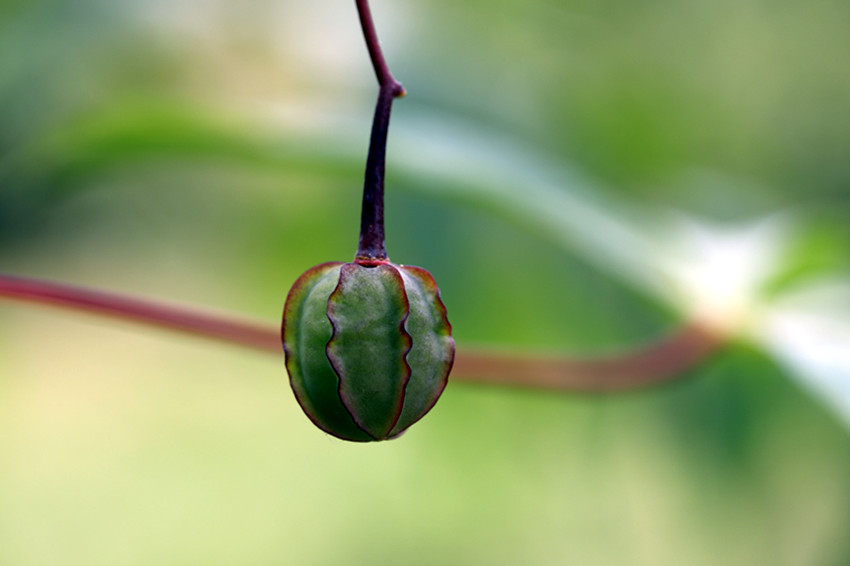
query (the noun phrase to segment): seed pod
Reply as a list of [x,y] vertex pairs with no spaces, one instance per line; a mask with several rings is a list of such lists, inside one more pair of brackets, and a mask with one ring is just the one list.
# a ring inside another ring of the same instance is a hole
[[291,386],[305,413],[319,428],[341,439],[366,442],[396,437],[426,414],[434,405],[445,387],[454,356],[454,342],[439,291],[430,273],[421,268],[395,265],[387,261],[361,262],[351,263],[331,262],[313,267],[300,277],[289,292],[284,310],[282,337]]

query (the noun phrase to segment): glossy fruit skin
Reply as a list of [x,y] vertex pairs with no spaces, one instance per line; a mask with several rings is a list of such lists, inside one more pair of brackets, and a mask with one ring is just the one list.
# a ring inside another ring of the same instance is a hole
[[333,262],[317,265],[303,274],[290,289],[284,310],[282,338],[291,385],[299,403],[309,418],[322,430],[344,440],[364,442],[394,438],[424,416],[435,404],[445,387],[454,358],[455,345],[439,290],[430,273],[418,267],[396,265],[386,261],[345,263]]

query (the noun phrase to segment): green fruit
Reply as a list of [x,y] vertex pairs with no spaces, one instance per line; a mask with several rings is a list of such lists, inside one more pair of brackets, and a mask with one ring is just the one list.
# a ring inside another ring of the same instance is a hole
[[298,401],[307,415],[319,428],[341,439],[366,442],[396,437],[426,414],[434,405],[445,388],[454,357],[454,341],[439,290],[430,273],[421,268],[395,265],[386,261],[362,261],[353,263],[331,262],[313,267],[300,277],[289,292],[284,310],[282,338],[291,385]]

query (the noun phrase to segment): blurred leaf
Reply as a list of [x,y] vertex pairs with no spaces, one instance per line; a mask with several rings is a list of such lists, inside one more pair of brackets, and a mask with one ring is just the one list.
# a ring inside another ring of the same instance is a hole
[[812,281],[816,281],[825,277],[850,273],[850,228],[847,221],[850,216],[850,210],[844,204],[836,203],[827,208],[821,206],[811,207],[797,218],[791,247],[782,258],[783,264],[773,279],[769,282],[765,291],[768,297],[776,297],[799,288],[804,288]]

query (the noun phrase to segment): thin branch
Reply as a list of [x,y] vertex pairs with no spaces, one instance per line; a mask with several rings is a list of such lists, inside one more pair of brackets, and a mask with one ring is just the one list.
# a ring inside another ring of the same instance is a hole
[[356,6],[360,19],[362,29],[372,63],[375,71],[379,86],[391,85],[393,96],[398,97],[404,96],[406,92],[402,85],[393,76],[384,57],[377,34],[369,5],[368,0],[356,0]]
[[585,358],[547,357],[524,355],[510,355],[484,350],[475,351],[467,350],[457,356],[453,369],[464,381],[548,389],[564,389],[594,393],[630,390],[664,383],[682,376],[687,370],[695,367],[723,344],[720,335],[695,321],[682,326],[660,339],[632,350],[609,355]]
[[[481,350],[461,350],[457,352],[452,373],[453,381],[589,392],[605,392],[622,391],[663,383],[683,375],[686,370],[697,365],[722,344],[720,336],[693,322],[654,342],[620,354],[581,359],[562,357],[547,358],[525,355],[512,355]],[[235,345],[282,355],[279,329],[276,325],[251,322],[223,314],[213,314],[71,285],[0,274],[0,297],[105,316],[178,331]]]
[[209,338],[259,350],[282,352],[278,329],[262,323],[246,321],[232,316],[207,313],[196,310],[80,287],[34,279],[0,274],[0,296],[20,301],[35,303],[121,319]]

